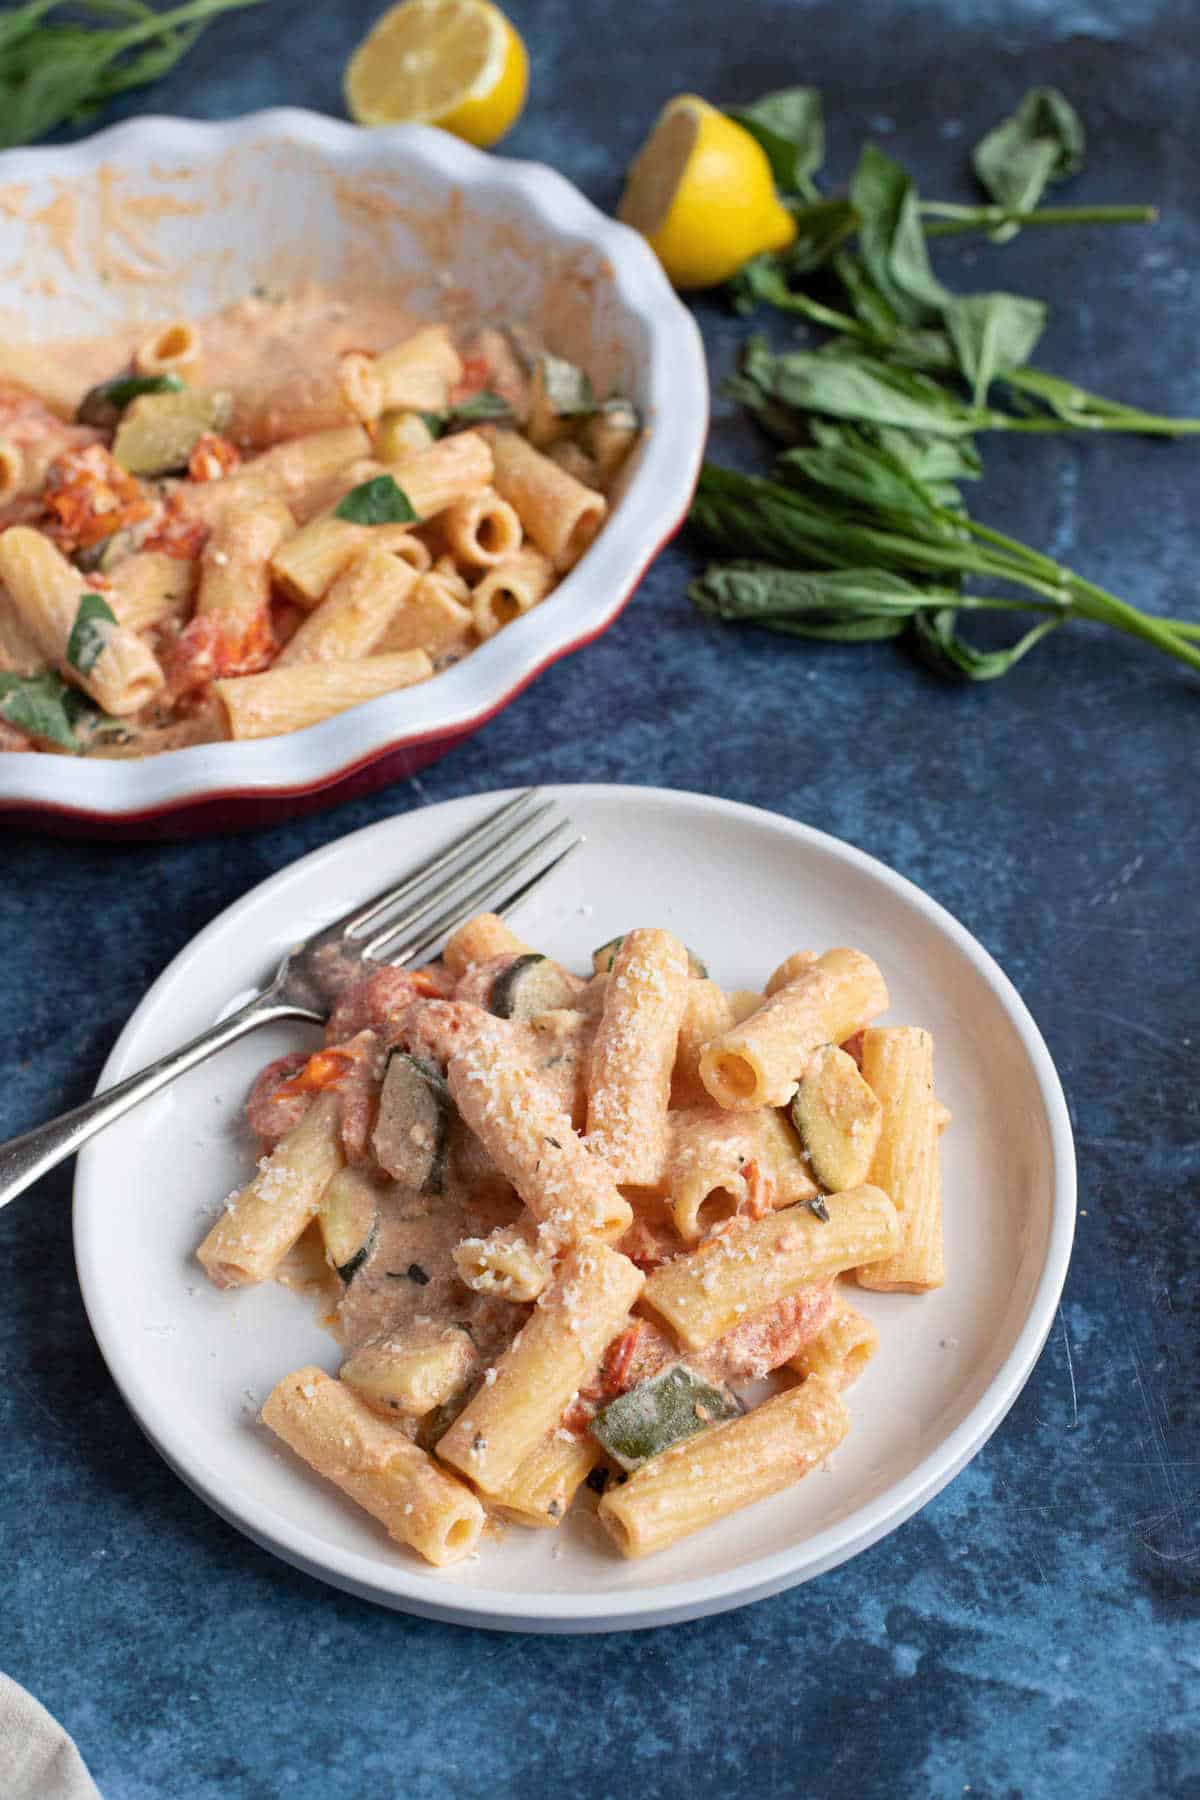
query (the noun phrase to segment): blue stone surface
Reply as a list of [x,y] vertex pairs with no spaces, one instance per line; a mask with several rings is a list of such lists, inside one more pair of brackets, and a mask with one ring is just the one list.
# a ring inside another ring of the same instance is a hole
[[[259,1551],[194,1499],[142,1438],[99,1361],[70,1258],[68,1169],[0,1215],[6,1290],[0,1312],[0,1662],[72,1730],[107,1800],[530,1796],[855,1796],[855,1800],[1200,1796],[1200,1517],[1197,995],[1197,681],[1153,652],[1089,627],[1061,633],[995,687],[947,686],[893,647],[817,647],[704,622],[686,604],[687,550],[663,553],[608,636],[553,669],[468,744],[409,784],[288,826],[195,844],[85,845],[9,833],[0,844],[1,1137],[86,1097],[119,1027],[163,964],[217,911],[295,856],[394,810],[527,780],[608,780],[705,789],[810,822],[883,857],[952,909],[1008,969],[1041,1024],[1063,1077],[1079,1139],[1082,1212],[1062,1309],[1033,1379],[987,1448],[921,1515],[846,1567],[750,1609],[660,1632],[562,1640],[475,1633],[397,1616],[319,1585]],[[1035,82],[1058,82],[1084,111],[1092,156],[1070,199],[1159,202],[1154,230],[1030,231],[1004,250],[959,242],[938,259],[951,283],[1050,294],[1056,312],[1039,360],[1096,388],[1164,409],[1200,415],[1200,196],[1195,149],[1197,12],[1190,0],[927,0],[927,4],[509,0],[534,55],[532,102],[505,150],[554,163],[605,208],[657,105],[684,88],[734,102],[797,79],[825,89],[838,176],[868,131],[902,153],[929,194],[968,199],[967,147]],[[989,442],[987,483],[974,508],[1144,606],[1196,618],[1200,444],[1050,439]],[[276,0],[218,24],[167,82],[121,107],[214,117],[284,101],[339,112],[338,72],[376,6]],[[728,370],[743,325],[709,303],[699,306],[716,378]]]

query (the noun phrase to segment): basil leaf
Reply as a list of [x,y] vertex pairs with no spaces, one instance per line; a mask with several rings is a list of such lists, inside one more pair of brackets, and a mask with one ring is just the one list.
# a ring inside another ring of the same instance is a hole
[[726,109],[729,116],[755,137],[767,155],[776,186],[784,193],[798,193],[810,196],[815,193],[812,180],[824,161],[825,143],[822,102],[819,90],[811,87],[797,86],[768,94],[748,107]]
[[919,325],[937,321],[950,295],[933,274],[929,262],[916,188],[902,167],[874,145],[865,145],[850,184],[850,198],[859,218],[859,246],[862,260],[875,286],[901,323]]
[[416,522],[419,516],[412,506],[407,496],[391,475],[381,474],[367,480],[350,491],[333,511],[336,518],[363,525]]
[[987,681],[1002,677],[1043,638],[1062,623],[1061,618],[1051,617],[1043,620],[1028,631],[1012,647],[990,651],[979,650],[957,635],[954,629],[956,614],[952,605],[935,611],[914,615],[914,622],[918,645],[925,660],[939,673],[963,677],[972,681]]
[[940,504],[931,494],[927,485],[916,480],[903,463],[897,461],[865,439],[787,451],[779,458],[778,471],[781,479],[801,485],[807,482],[834,495],[841,504],[861,508],[865,518],[875,513],[877,522],[899,525],[903,530],[917,526],[933,537],[955,536],[958,529],[942,519]]
[[95,386],[89,390],[77,409],[76,418],[79,423],[105,428],[112,426],[130,403],[143,395],[176,392],[183,389],[184,383],[178,375],[169,372],[152,376],[123,376]]
[[[751,561],[711,565],[703,576],[690,583],[688,595],[700,613],[725,620],[760,624],[776,630],[839,641],[858,641],[895,636],[904,630],[923,594],[912,583],[886,570],[866,568],[829,571],[802,571]],[[945,593],[928,604],[947,605]]]
[[808,275],[825,266],[848,237],[852,235],[858,222],[853,208],[847,200],[822,200],[791,209],[797,235],[785,251],[763,254],[746,263],[729,284],[735,309],[744,314],[753,311],[759,302],[812,318],[814,309],[806,296],[793,294],[788,281]]
[[751,339],[743,356],[742,374],[765,397],[802,413],[816,412],[851,420],[951,436],[970,435],[988,421],[942,384],[916,373],[864,356],[854,359],[801,351],[772,354],[762,340]]
[[134,0],[115,0],[85,9],[114,19],[112,27],[77,23],[46,23],[45,14],[65,10],[57,0],[31,0],[24,6],[6,9],[0,23],[0,148],[34,140],[65,122],[79,123],[106,100],[128,88],[156,80],[186,53],[211,17],[256,0],[194,0],[160,13]]
[[[1014,113],[986,135],[973,150],[973,167],[981,184],[996,202],[1011,211],[1028,211],[1036,208],[1047,185],[1077,173],[1083,166],[1086,136],[1079,116],[1061,91],[1053,87],[1036,87],[1026,95]],[[991,235],[996,243],[1012,238],[1020,227],[1010,222],[997,228]]]
[[1048,315],[1047,305],[1034,299],[1001,292],[959,296],[948,303],[944,314],[946,327],[962,373],[972,389],[975,405],[986,407],[989,386],[994,379],[1026,364],[1044,329]]
[[482,390],[458,404],[436,412],[424,412],[420,415],[435,440],[455,429],[477,423],[511,419],[513,410],[502,397],[489,390]]
[[[979,479],[982,474],[982,460],[972,441],[964,437],[954,439],[884,426],[866,427],[868,435],[892,458],[906,468],[915,480],[934,486],[966,479]],[[824,425],[823,429],[844,430],[848,428]]]
[[67,645],[66,656],[67,662],[82,675],[90,674],[104,649],[108,636],[105,626],[118,624],[116,616],[102,595],[94,592],[85,592],[81,597]]
[[80,749],[73,728],[81,713],[87,710],[87,702],[56,673],[47,671],[38,675],[24,676],[9,672],[0,672],[0,718],[31,736],[72,752]]

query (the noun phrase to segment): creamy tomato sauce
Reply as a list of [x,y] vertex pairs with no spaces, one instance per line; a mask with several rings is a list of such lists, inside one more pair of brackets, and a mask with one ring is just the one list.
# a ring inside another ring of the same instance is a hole
[[[203,351],[203,377],[205,386],[244,389],[257,383],[278,387],[294,383],[305,389],[319,380],[322,387],[332,387],[339,357],[350,349],[378,353],[413,332],[422,322],[384,290],[356,291],[307,283],[279,294],[262,289],[198,321]],[[151,334],[145,325],[100,337],[57,341],[38,348],[77,380],[79,396],[127,366],[136,348]]]

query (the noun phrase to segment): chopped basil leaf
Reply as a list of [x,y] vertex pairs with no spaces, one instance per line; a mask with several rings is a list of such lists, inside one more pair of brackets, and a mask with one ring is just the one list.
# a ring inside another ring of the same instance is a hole
[[427,1285],[431,1279],[427,1272],[417,1263],[413,1262],[408,1266],[407,1274],[408,1278],[420,1286]]
[[422,412],[420,416],[434,438],[438,439],[450,431],[478,423],[511,418],[511,408],[501,396],[489,390],[482,390],[460,403],[437,412]]
[[102,626],[117,624],[116,617],[109,605],[98,592],[86,592],[81,596],[77,613],[67,644],[67,661],[82,675],[89,675],[103,651],[107,636]]
[[830,1216],[824,1197],[818,1195],[807,1202],[808,1207],[814,1216],[824,1223],[829,1222]]
[[81,714],[89,711],[86,699],[71,688],[56,673],[48,671],[38,675],[26,676],[8,672],[0,673],[0,719],[31,736],[72,752],[80,750],[74,728]]
[[78,422],[100,427],[111,426],[127,406],[135,399],[147,394],[158,394],[180,391],[184,385],[180,377],[172,372],[158,375],[120,377],[98,385],[89,390],[78,407],[76,417]]
[[608,1485],[610,1472],[604,1465],[599,1465],[591,1470],[586,1478],[586,1484],[591,1490],[599,1495],[603,1495]]
[[362,525],[417,522],[418,516],[407,496],[390,475],[382,474],[362,483],[347,493],[335,509],[334,517]]

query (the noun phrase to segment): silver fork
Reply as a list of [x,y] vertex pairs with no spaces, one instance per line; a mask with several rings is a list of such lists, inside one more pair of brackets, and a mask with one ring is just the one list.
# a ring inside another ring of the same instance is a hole
[[387,889],[315,933],[285,954],[273,978],[248,1002],[169,1055],[89,1101],[0,1146],[0,1208],[110,1124],[190,1068],[259,1026],[288,1018],[323,1024],[342,985],[383,965],[402,966],[426,955],[457,925],[480,909],[487,897],[536,864],[527,876],[490,909],[503,916],[512,911],[584,842],[576,837],[545,861],[556,839],[571,827],[564,816],[496,868],[492,866],[559,809],[554,801],[540,802],[537,789],[530,789],[500,807]]

